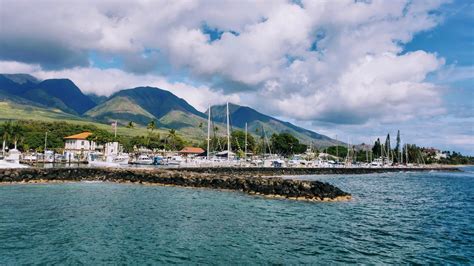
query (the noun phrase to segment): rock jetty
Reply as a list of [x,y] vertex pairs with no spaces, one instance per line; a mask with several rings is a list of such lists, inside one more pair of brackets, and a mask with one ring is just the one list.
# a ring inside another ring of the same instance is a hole
[[311,201],[330,201],[349,200],[351,195],[330,184],[317,181],[306,181],[285,179],[278,177],[262,177],[257,175],[247,174],[199,173],[191,171],[186,171],[181,169],[173,170],[149,169],[151,170],[137,169],[80,168],[29,168],[25,169],[0,169],[0,183],[28,183],[51,182],[86,181],[99,181],[110,182],[167,185],[232,190],[271,197]]

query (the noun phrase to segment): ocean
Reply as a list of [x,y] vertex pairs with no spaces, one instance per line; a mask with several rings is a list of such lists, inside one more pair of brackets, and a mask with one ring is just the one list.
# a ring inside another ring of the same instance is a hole
[[359,263],[378,264],[435,263],[474,264],[474,168],[469,167],[458,173],[431,172],[419,173],[395,173],[360,175],[333,175],[288,177],[324,181],[335,185],[354,196],[351,202],[314,203],[263,198],[238,192],[204,189],[108,183],[87,183],[0,185],[0,264],[250,264],[338,264]]

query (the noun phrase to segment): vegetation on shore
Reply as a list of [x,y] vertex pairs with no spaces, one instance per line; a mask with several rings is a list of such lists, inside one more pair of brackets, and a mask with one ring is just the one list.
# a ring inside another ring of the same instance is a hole
[[[159,129],[155,120],[150,120],[145,128],[138,127],[131,121],[124,127],[119,129],[116,138],[113,133],[112,127],[104,125],[100,127],[93,123],[77,123],[50,121],[52,122],[25,120],[12,121],[8,120],[0,124],[0,137],[5,141],[8,148],[16,147],[22,151],[32,151],[43,152],[46,144],[46,148],[61,153],[64,147],[64,137],[86,131],[94,133],[89,139],[101,144],[113,141],[117,141],[122,144],[125,152],[133,152],[134,148],[143,147],[154,150],[179,150],[186,146],[198,146],[207,150],[207,140],[197,141],[183,137],[174,129],[167,130]],[[427,164],[435,163],[448,164],[474,164],[474,157],[466,156],[454,151],[443,151],[441,159],[434,149],[423,148],[413,144],[401,145],[399,136],[397,136],[396,147],[390,148],[390,134],[383,144],[378,138],[372,146],[363,144],[356,146],[332,146],[321,150],[313,149],[314,157],[321,152],[328,154],[338,161],[367,162],[382,156],[390,157],[394,163],[405,162],[407,158],[410,163]],[[232,150],[240,157],[244,156],[245,151],[250,154],[277,154],[290,157],[294,154],[300,154],[305,152],[308,146],[299,142],[297,138],[288,133],[273,134],[269,139],[263,134],[257,137],[240,130],[233,130],[230,137]],[[210,150],[217,152],[227,150],[227,138],[216,129],[210,139]],[[44,138],[47,131],[48,133],[47,139]]]

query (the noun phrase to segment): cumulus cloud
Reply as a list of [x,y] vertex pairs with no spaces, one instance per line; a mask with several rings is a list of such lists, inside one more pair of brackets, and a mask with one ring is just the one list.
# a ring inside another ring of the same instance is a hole
[[[221,101],[225,95],[269,113],[303,121],[323,121],[348,124],[361,124],[373,120],[406,120],[415,117],[432,116],[443,112],[439,88],[425,80],[427,75],[443,67],[444,61],[435,54],[420,51],[405,53],[402,48],[415,34],[433,28],[441,19],[432,11],[439,8],[443,1],[355,1],[351,0],[329,1],[287,1],[273,0],[251,1],[207,1],[201,0],[179,1],[46,1],[0,0],[0,60],[27,62],[40,77],[64,76],[72,78],[84,91],[107,95],[121,88],[139,85],[154,85],[169,89],[201,107],[209,100]],[[119,58],[123,64],[120,68],[100,69],[89,60],[92,52]],[[169,82],[161,74],[164,68],[183,71],[190,82]],[[220,34],[212,36],[205,28],[213,29]]]

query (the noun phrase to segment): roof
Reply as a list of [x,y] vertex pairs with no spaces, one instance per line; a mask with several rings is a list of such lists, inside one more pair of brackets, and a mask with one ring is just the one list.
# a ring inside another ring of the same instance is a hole
[[75,139],[84,140],[86,139],[91,135],[93,134],[90,132],[83,132],[81,133],[65,137],[63,138],[66,139]]
[[178,152],[182,153],[195,154],[200,154],[205,152],[202,148],[196,147],[184,147],[183,149]]

